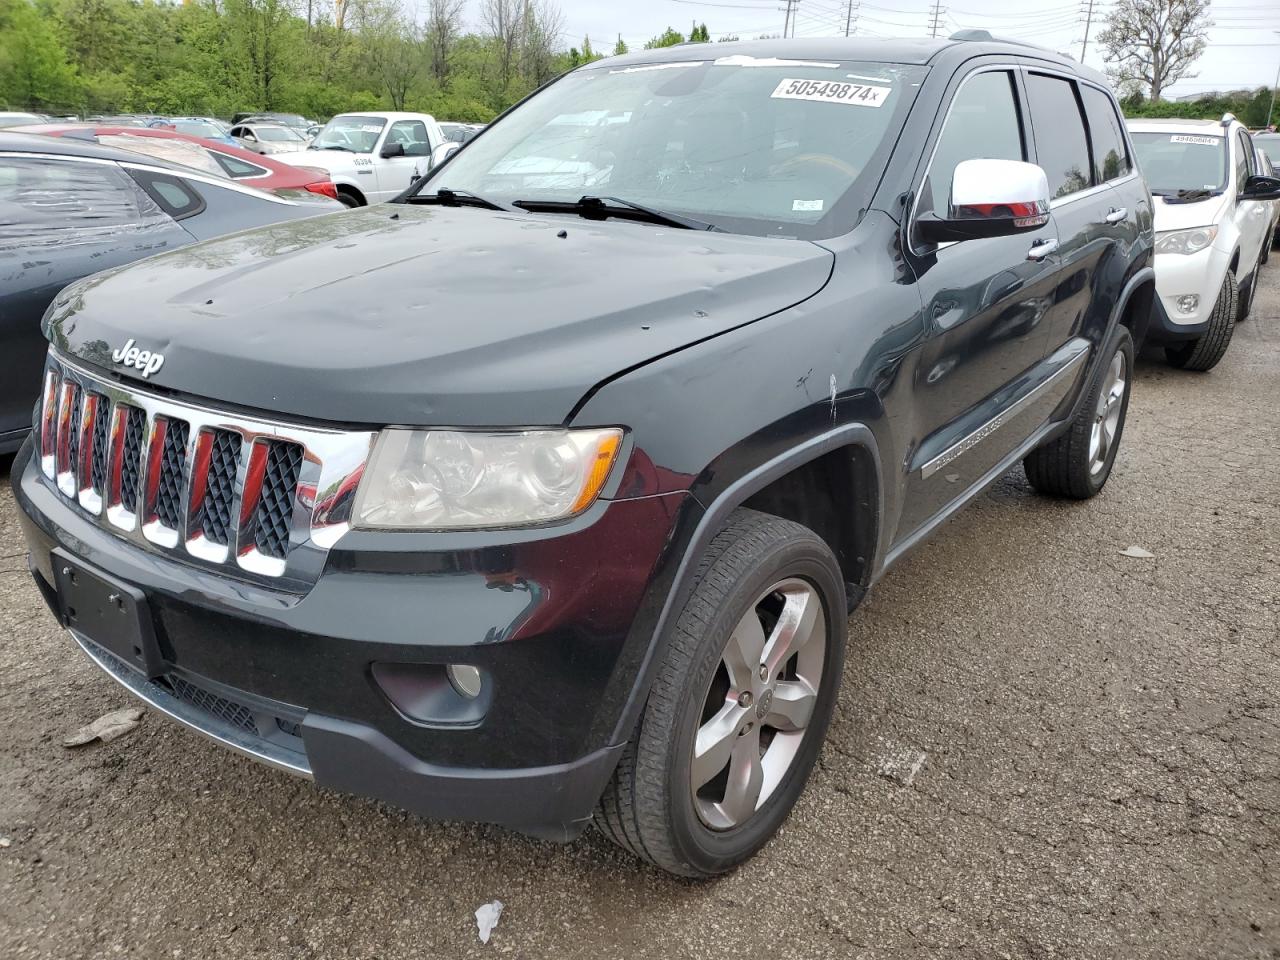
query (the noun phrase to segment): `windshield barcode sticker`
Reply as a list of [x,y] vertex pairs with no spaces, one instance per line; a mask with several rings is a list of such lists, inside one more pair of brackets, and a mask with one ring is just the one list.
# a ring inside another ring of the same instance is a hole
[[1209,145],[1216,145],[1220,142],[1220,138],[1209,136],[1179,135],[1174,135],[1170,137],[1172,143],[1196,144]]
[[834,81],[824,81],[786,78],[782,80],[771,94],[771,98],[784,99],[793,99],[854,105],[879,108],[891,92],[889,87]]

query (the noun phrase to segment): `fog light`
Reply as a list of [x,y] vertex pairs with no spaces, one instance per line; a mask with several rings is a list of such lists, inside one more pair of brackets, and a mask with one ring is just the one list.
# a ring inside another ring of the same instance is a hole
[[1180,313],[1189,314],[1193,313],[1198,309],[1199,303],[1199,295],[1185,295],[1178,298],[1176,302],[1176,307]]
[[469,699],[476,699],[482,691],[482,679],[479,669],[474,666],[465,664],[450,664],[447,668],[447,676],[455,691],[459,694]]

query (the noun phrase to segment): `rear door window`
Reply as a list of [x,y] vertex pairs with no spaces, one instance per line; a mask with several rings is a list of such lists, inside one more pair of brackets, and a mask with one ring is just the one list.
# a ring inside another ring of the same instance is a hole
[[65,160],[0,157],[0,246],[19,241],[32,246],[92,240],[123,232],[167,224],[171,222],[159,205],[141,189],[128,174],[114,163],[92,163],[69,159]]
[[1045,170],[1048,178],[1051,198],[1063,198],[1088,188],[1092,182],[1092,166],[1087,137],[1074,82],[1064,78],[1030,72],[1026,79],[1027,91],[1039,165]]
[[1131,169],[1120,121],[1110,96],[1101,90],[1081,84],[1080,91],[1089,125],[1092,148],[1094,179],[1099,183],[1109,181],[1126,175]]

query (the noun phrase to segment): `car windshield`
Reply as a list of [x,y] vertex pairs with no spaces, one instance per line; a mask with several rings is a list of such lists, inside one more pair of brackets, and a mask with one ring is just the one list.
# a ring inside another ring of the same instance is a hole
[[279,126],[260,126],[253,129],[260,140],[270,142],[295,142],[303,139],[295,132],[285,127]]
[[1180,191],[1221,191],[1225,189],[1228,175],[1227,154],[1221,136],[1172,132],[1145,132],[1131,132],[1140,170],[1154,194],[1176,194]]
[[329,121],[316,136],[310,145],[310,149],[329,149],[344,150],[360,153],[371,153],[385,124],[385,120],[375,117],[351,116],[338,116]]
[[922,67],[882,63],[797,61],[730,56],[711,61],[687,61],[581,69],[556,82],[518,108],[419,185],[418,192],[430,193],[439,188],[466,191],[506,205],[521,200],[574,202],[586,195],[611,197],[708,222],[731,232],[809,238],[831,236],[850,230],[881,174],[885,158],[926,70]]
[[205,138],[220,138],[225,136],[224,132],[213,124],[203,121],[190,121],[177,120],[171,121],[177,132],[187,135]]
[[227,174],[203,146],[193,142],[184,140],[128,134],[104,134],[96,137],[100,144],[136,152],[140,154],[178,164],[204,173],[226,178]]

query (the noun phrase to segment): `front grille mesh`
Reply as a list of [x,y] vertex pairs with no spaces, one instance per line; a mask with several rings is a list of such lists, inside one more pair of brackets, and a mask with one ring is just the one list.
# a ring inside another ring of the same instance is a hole
[[141,409],[129,406],[124,406],[124,433],[121,454],[121,475],[119,495],[120,503],[131,513],[136,511],[140,465],[144,439],[145,415]]
[[255,532],[255,544],[260,552],[267,556],[282,560],[286,556],[293,504],[302,457],[302,450],[296,444],[272,442],[267,457]]
[[82,420],[82,413],[81,390],[75,389],[72,393],[72,408],[70,414],[68,445],[68,460],[70,465],[78,465],[79,461],[80,441],[80,431]]
[[218,695],[193,684],[176,674],[171,673],[166,678],[175,695],[179,698],[229,724],[256,735],[257,731],[252,712],[246,706]]
[[101,395],[95,395],[96,405],[96,412],[93,426],[91,468],[90,484],[94,492],[100,497],[105,493],[107,479],[110,423],[110,408],[107,399]]
[[165,527],[177,530],[181,521],[185,482],[185,470],[186,452],[190,426],[183,421],[170,419],[166,421],[155,506],[155,515]]
[[225,547],[230,541],[235,481],[242,442],[240,435],[229,431],[218,430],[213,433],[205,493],[196,520],[196,529],[202,531],[206,540]]

